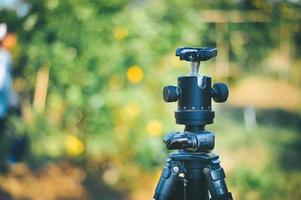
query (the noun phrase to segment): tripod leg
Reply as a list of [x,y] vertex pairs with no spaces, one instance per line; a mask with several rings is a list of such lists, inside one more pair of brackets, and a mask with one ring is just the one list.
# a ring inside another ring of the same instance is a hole
[[206,177],[208,183],[208,187],[211,195],[211,200],[233,200],[231,192],[228,192],[227,186],[225,180],[225,174],[223,168],[222,169],[220,165],[218,159],[211,161],[210,165],[205,168],[204,169],[204,173]]
[[209,198],[207,183],[206,177],[205,176],[203,172],[203,164],[199,161],[195,160],[191,160],[189,161],[184,161],[184,164],[186,172],[185,174],[187,179],[187,191],[185,192],[187,200],[196,200],[194,199],[203,200],[208,200]]
[[158,184],[155,191],[155,196],[154,194],[153,200],[167,200],[171,197],[172,193],[176,190],[176,186],[178,182],[179,178],[179,174],[183,171],[183,168],[181,163],[175,162],[170,159],[167,159],[166,163],[163,170]]
[[182,178],[178,178],[174,187],[174,191],[173,189],[171,196],[170,195],[169,200],[186,200],[185,196],[183,195],[185,195],[185,191],[186,187],[185,189],[186,185],[185,187],[186,182],[185,178],[181,177]]

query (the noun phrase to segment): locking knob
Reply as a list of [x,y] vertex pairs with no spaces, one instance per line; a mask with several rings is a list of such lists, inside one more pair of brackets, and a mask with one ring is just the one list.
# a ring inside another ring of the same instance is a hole
[[179,92],[177,87],[175,86],[166,86],[165,88],[164,86],[163,93],[163,97],[165,102],[174,102],[178,100],[179,96]]
[[213,85],[212,92],[212,96],[214,101],[219,103],[221,102],[225,102],[227,100],[229,92],[228,89],[227,85],[223,83],[217,83]]

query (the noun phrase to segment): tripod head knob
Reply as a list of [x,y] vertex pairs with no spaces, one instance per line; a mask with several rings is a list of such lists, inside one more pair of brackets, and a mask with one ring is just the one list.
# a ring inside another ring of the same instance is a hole
[[217,50],[216,48],[202,47],[180,47],[182,48],[177,48],[176,52],[176,56],[180,56],[180,60],[184,60],[192,62],[195,62],[206,61],[216,56],[217,56]]
[[180,96],[179,92],[178,87],[174,86],[166,86],[165,88],[164,86],[163,93],[163,97],[165,102],[173,102],[177,101],[179,96]]
[[224,102],[227,100],[229,92],[227,85],[223,83],[216,83],[215,85],[214,83],[212,90],[212,94],[211,94],[214,101],[219,103]]

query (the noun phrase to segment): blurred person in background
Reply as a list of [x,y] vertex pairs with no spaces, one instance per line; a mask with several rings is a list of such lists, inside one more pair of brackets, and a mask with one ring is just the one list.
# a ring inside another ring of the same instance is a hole
[[3,165],[4,161],[9,164],[14,163],[20,161],[24,154],[27,146],[28,140],[26,135],[21,136],[14,131],[8,128],[8,117],[13,114],[20,116],[20,111],[19,100],[18,96],[14,90],[12,86],[12,65],[13,61],[10,51],[15,47],[16,43],[16,37],[15,33],[11,33],[8,31],[8,27],[6,23],[0,23],[0,126],[1,160],[1,165]]
[[11,47],[11,42],[8,42],[8,39],[13,36],[10,36],[7,32],[7,26],[5,23],[1,23],[0,26],[0,106],[1,132],[3,131],[5,123],[5,119],[9,111],[12,93],[12,86],[11,88],[12,83],[11,70],[12,60],[11,55],[9,51]]

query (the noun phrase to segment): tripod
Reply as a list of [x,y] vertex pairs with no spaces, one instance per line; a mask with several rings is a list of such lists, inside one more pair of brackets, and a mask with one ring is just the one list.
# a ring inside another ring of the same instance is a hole
[[176,56],[180,56],[180,60],[185,60],[191,62],[192,71],[190,75],[178,77],[178,82],[177,86],[166,86],[163,91],[163,97],[166,102],[173,102],[178,101],[178,108],[175,112],[176,123],[185,125],[184,132],[172,132],[166,135],[163,140],[169,150],[179,150],[170,154],[163,169],[159,182],[156,188],[153,200],[210,200],[232,200],[232,195],[228,191],[225,180],[225,174],[223,169],[220,165],[219,156],[210,152],[214,147],[214,133],[206,130],[204,125],[213,123],[214,111],[212,111],[211,98],[216,102],[226,102],[228,95],[228,89],[226,85],[222,83],[215,84],[211,88],[211,77],[201,76],[198,73],[200,61],[206,61],[216,56],[217,52],[217,48],[198,48],[184,47],[176,49]]

